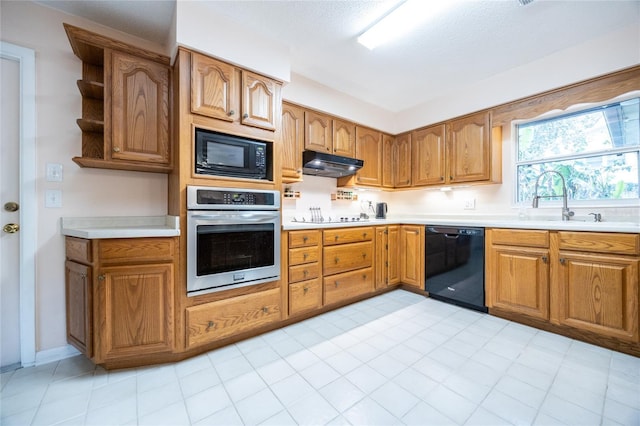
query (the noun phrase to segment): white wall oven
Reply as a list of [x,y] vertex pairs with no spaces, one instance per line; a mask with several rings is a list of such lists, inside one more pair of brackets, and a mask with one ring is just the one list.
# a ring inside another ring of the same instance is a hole
[[190,296],[278,280],[280,279],[280,228],[281,224],[279,191],[237,189],[193,186],[187,186],[187,291]]

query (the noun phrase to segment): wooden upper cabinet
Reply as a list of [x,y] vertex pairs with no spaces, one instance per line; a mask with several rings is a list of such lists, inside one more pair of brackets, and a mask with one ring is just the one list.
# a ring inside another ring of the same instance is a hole
[[238,87],[238,74],[236,68],[231,65],[197,53],[192,52],[191,57],[191,111],[194,113],[231,122],[237,119],[239,97],[237,93]]
[[229,122],[234,122],[271,131],[276,130],[276,116],[280,99],[280,83],[274,80],[192,51],[191,56],[191,112],[197,114]]
[[283,103],[282,108],[281,140],[282,146],[282,175],[283,181],[288,182],[298,181],[302,179],[302,152],[304,144],[304,109],[294,105]]
[[483,112],[456,120],[450,122],[449,179],[451,183],[489,180],[491,176],[491,139],[490,116],[489,112]]
[[112,146],[111,159],[137,161],[170,165],[169,120],[169,68],[158,63],[137,58],[131,55],[113,51],[112,56]]
[[412,172],[411,181],[413,186],[418,186],[440,184],[445,183],[446,179],[445,158],[446,140],[445,142],[446,130],[445,125],[441,124],[422,129],[412,132],[411,137],[412,161],[411,174]]
[[386,188],[395,188],[395,171],[398,169],[395,151],[396,149],[396,138],[385,134],[384,133],[382,143],[382,186]]
[[276,102],[280,99],[277,93],[278,85],[275,81],[248,71],[242,71],[242,111],[241,124],[262,128],[268,130],[275,130],[276,126],[275,113],[276,115]]
[[394,148],[394,158],[393,162],[395,167],[393,177],[394,187],[409,187],[412,183],[412,168],[411,133],[406,133],[397,136],[395,139]]
[[355,124],[347,121],[336,119],[332,119],[332,133],[333,137],[332,144],[333,154],[352,158],[355,157],[355,138],[356,128]]
[[381,186],[382,180],[382,136],[381,132],[372,129],[356,126],[356,158],[364,161],[364,166],[356,173],[356,182],[358,185],[377,186]]
[[331,152],[333,144],[332,137],[332,122],[330,116],[313,111],[307,110],[304,115],[304,123],[305,127],[304,140],[304,149],[309,150],[327,153]]

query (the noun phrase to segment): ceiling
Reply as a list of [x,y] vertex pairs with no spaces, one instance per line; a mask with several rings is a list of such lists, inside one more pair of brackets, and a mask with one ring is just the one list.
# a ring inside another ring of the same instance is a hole
[[[405,110],[505,71],[630,25],[640,26],[640,0],[604,0],[578,1],[536,0],[524,6],[517,0],[446,0],[451,4],[437,16],[427,19],[420,27],[405,38],[370,51],[356,42],[356,38],[375,21],[398,4],[400,0],[345,0],[341,1],[313,0],[289,1],[206,1],[207,7],[213,14],[219,14],[289,48],[291,57],[291,71],[393,113]],[[43,0],[37,2],[152,41],[163,41],[172,22],[175,0],[106,1],[102,0],[80,1]]]

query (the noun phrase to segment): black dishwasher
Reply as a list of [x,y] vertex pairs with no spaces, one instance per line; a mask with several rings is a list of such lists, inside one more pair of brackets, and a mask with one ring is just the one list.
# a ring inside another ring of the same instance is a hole
[[483,312],[488,312],[485,304],[484,281],[484,228],[427,225],[425,233],[425,289],[433,298]]

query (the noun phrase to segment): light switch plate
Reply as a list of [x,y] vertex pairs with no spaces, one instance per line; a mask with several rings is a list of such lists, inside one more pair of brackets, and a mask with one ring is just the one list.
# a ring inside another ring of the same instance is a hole
[[475,198],[468,198],[470,199],[465,199],[464,204],[464,209],[467,210],[474,210],[475,208],[476,201]]
[[45,208],[62,208],[62,190],[45,190]]
[[51,182],[63,182],[63,168],[61,164],[53,163],[46,163],[46,181]]

